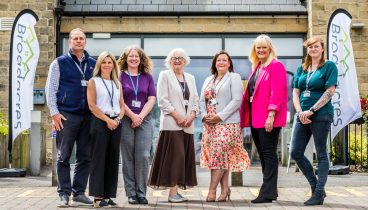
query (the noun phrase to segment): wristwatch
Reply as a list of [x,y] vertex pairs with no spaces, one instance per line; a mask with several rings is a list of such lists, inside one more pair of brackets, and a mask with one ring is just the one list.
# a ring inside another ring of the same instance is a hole
[[315,113],[315,111],[314,107],[312,107],[308,110],[311,111],[313,113]]

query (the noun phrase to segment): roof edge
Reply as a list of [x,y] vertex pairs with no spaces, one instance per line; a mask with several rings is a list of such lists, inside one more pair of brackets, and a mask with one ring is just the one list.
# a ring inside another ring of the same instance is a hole
[[184,16],[263,16],[267,15],[272,16],[281,16],[294,15],[298,16],[303,15],[308,15],[308,11],[250,11],[244,11],[238,12],[234,11],[208,12],[141,12],[143,11],[136,12],[106,11],[100,11],[102,12],[95,11],[91,12],[83,11],[84,12],[77,11],[73,12],[69,11],[65,11],[55,10],[55,14],[60,12],[63,16],[77,16],[81,17],[94,16],[101,16],[99,17],[108,16],[121,16],[119,17],[128,16]]

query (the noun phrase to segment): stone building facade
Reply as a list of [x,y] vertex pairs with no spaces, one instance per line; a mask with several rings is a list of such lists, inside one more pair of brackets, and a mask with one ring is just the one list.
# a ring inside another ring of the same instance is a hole
[[309,2],[308,13],[308,35],[314,35],[321,36],[325,41],[327,34],[327,26],[329,18],[333,11],[339,8],[342,8],[348,11],[352,16],[352,23],[364,23],[365,26],[361,29],[351,29],[351,37],[354,54],[360,93],[366,95],[368,94],[368,0],[340,0],[336,1],[332,0],[313,0]]
[[[89,35],[96,33],[127,34],[131,36],[177,34],[175,35],[198,34],[210,35],[217,34],[234,34],[238,36],[265,33],[278,35],[282,34],[301,35],[305,38],[312,35],[319,35],[325,40],[328,20],[332,12],[338,8],[344,8],[353,15],[353,22],[360,22],[366,24],[363,29],[351,30],[351,36],[353,44],[359,84],[359,88],[362,94],[368,94],[368,0],[362,0],[279,0],[275,1],[263,0],[151,0],[147,1],[137,0],[46,0],[39,1],[23,0],[0,2],[0,17],[15,17],[18,12],[25,8],[33,9],[40,19],[35,28],[40,45],[40,55],[35,80],[35,88],[44,88],[49,65],[56,56],[62,53],[62,39],[57,40],[58,35],[64,36],[64,40],[70,30],[77,27],[81,28]],[[8,74],[10,35],[11,31],[0,31],[0,109],[3,113],[7,113],[8,99]],[[47,145],[50,158],[52,145],[51,137],[51,119],[46,105],[35,105],[35,110],[42,110],[42,127],[47,130],[48,141]],[[60,32],[57,26],[57,14],[60,14]],[[244,52],[245,56],[249,52]]]

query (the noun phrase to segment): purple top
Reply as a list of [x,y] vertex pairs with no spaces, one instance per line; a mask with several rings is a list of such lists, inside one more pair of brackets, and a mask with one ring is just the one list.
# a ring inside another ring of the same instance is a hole
[[[140,74],[139,77],[138,91],[137,100],[140,101],[140,107],[134,107],[132,103],[136,98],[134,88],[135,87],[136,89],[137,85],[137,76],[131,76],[132,82],[127,72],[123,71],[120,76],[120,81],[122,85],[123,91],[123,95],[125,104],[136,114],[139,114],[143,108],[147,101],[149,96],[156,96],[156,92],[153,78],[151,74]],[[134,85],[133,87],[132,81],[133,81]]]

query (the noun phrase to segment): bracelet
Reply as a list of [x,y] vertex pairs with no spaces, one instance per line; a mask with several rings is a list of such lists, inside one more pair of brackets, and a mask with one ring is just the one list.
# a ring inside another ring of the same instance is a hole
[[315,111],[314,107],[312,107],[308,110],[311,111],[314,115]]
[[114,119],[118,124],[119,125],[121,121],[121,118],[118,116]]

